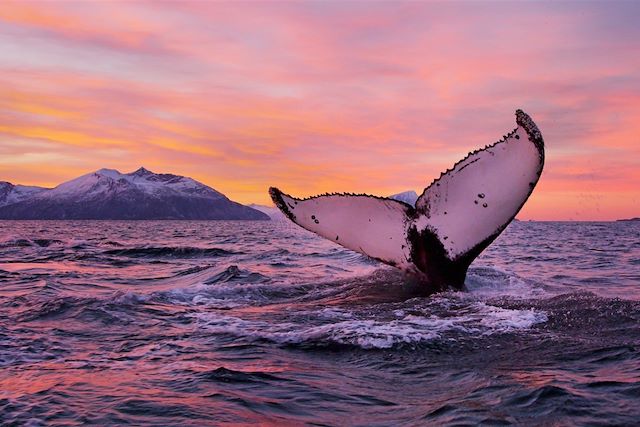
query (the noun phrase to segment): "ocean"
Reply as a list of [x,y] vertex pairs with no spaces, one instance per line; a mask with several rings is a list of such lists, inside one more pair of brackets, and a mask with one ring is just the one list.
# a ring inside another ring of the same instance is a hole
[[126,425],[191,426],[238,424],[402,426],[407,425],[638,425],[640,421],[640,222],[515,222],[470,266],[465,292],[449,292],[423,298],[401,273],[283,221],[139,221],[0,221],[0,425]]

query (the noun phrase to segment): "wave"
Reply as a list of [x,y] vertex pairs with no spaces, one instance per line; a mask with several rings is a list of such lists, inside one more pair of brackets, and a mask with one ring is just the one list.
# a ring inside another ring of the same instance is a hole
[[531,280],[527,280],[511,272],[495,267],[474,267],[469,270],[465,281],[465,285],[470,292],[476,296],[488,298],[491,297],[512,297],[522,299],[537,299],[550,297],[551,293],[542,285]]
[[242,269],[235,265],[231,265],[224,270],[208,278],[203,284],[210,285],[220,283],[236,282],[251,283],[264,283],[270,281],[270,278],[262,274]]
[[136,247],[124,249],[114,249],[101,252],[108,255],[137,258],[156,257],[170,257],[179,258],[202,257],[216,257],[243,254],[240,252],[232,251],[219,248],[179,247]]
[[67,315],[69,311],[86,306],[92,302],[97,301],[94,297],[89,299],[73,297],[59,297],[40,301],[32,301],[35,299],[31,297],[26,305],[26,309],[16,315],[20,322],[29,322],[39,320],[52,320]]
[[[637,231],[622,227],[619,233],[608,226],[586,238],[590,224],[517,223],[490,246],[469,270],[466,292],[448,292],[420,299],[402,274],[306,233],[272,223],[198,222],[0,222],[0,366],[6,379],[0,386],[7,395],[0,403],[0,418],[13,425],[54,423],[135,424],[143,420],[151,424],[172,424],[206,424],[212,420],[312,424],[318,420],[339,426],[346,419],[362,424],[375,417],[382,424],[595,424],[636,425],[639,418],[640,308]],[[613,245],[611,253],[588,250]]]
[[[547,320],[546,314],[532,309],[519,310],[505,309],[481,303],[474,303],[469,306],[466,312],[452,313],[448,316],[406,314],[402,309],[393,313],[399,318],[388,320],[380,320],[380,312],[369,318],[344,319],[345,313],[339,311],[335,314],[322,309],[317,311],[314,319],[307,311],[303,316],[304,322],[297,323],[289,320],[278,322],[275,317],[269,322],[248,320],[215,312],[204,312],[193,314],[204,329],[213,334],[229,335],[249,340],[268,341],[283,345],[290,345],[306,347],[351,346],[366,349],[387,349],[399,346],[413,346],[449,338],[451,334],[460,334],[479,337],[488,335],[509,333],[528,329]],[[309,321],[323,321],[328,323],[308,325]]]
[[[202,271],[196,274],[197,283],[178,288],[154,292],[149,295],[150,301],[185,306],[202,306],[212,309],[225,310],[233,308],[252,306],[259,306],[275,304],[279,301],[286,301],[299,298],[309,293],[314,286],[306,284],[295,285],[291,284],[273,284],[270,278],[259,273],[239,269],[235,266],[230,266],[211,276],[208,270]],[[190,282],[196,278],[190,277]]]
[[284,379],[272,374],[257,371],[253,372],[249,372],[239,371],[223,367],[219,367],[219,368],[209,371],[194,373],[195,377],[200,380],[227,383],[260,384],[264,384],[275,381],[285,381]]
[[52,239],[40,238],[36,239],[22,238],[11,238],[0,241],[0,248],[10,248],[14,247],[18,248],[25,247],[48,247],[52,245],[57,245],[64,244],[63,240],[56,239]]

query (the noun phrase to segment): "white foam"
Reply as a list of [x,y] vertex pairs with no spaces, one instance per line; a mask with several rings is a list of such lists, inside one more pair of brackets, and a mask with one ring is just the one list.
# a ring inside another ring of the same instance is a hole
[[199,294],[197,294],[192,297],[190,302],[195,305],[207,306],[207,308],[228,309],[240,307],[244,305],[244,304],[237,303],[232,301],[218,298],[211,297]]
[[493,266],[491,267],[483,267],[472,269],[468,272],[465,282],[466,288],[476,297],[482,298],[513,297],[520,299],[537,299],[549,297],[550,293],[541,287],[526,281],[521,278],[514,273]]
[[499,332],[507,332],[519,329],[528,329],[536,324],[546,322],[548,318],[545,312],[539,312],[532,309],[518,310],[511,310],[487,305],[483,303],[477,303],[484,305],[486,314],[484,318],[479,321],[482,325],[493,329]]
[[[381,349],[390,348],[400,344],[418,344],[444,338],[446,333],[461,333],[467,336],[483,336],[529,329],[536,324],[544,322],[548,319],[545,313],[532,310],[516,310],[497,307],[480,302],[475,302],[450,316],[440,317],[433,315],[408,314],[403,317],[385,321],[372,318],[356,318],[355,314],[336,309],[326,308],[315,311],[315,319],[304,316],[305,321],[315,321],[340,320],[336,322],[310,325],[274,321],[270,322],[247,320],[214,312],[194,314],[203,328],[214,334],[225,334],[253,340],[266,340],[280,344],[299,344],[322,345],[337,344],[354,345],[366,349]],[[399,315],[404,314],[403,310],[394,310],[394,314]],[[428,306],[421,311],[428,312]]]
[[203,305],[212,308],[230,308],[259,305],[272,302],[280,296],[285,298],[297,289],[295,285],[275,285],[271,283],[248,283],[236,282],[208,284],[199,284],[193,285],[187,282],[188,286],[155,292],[154,295],[162,299],[168,299],[172,304],[183,305]]
[[114,303],[131,305],[132,304],[142,304],[148,301],[148,296],[132,292],[133,291],[122,292],[124,291],[117,291],[112,295],[112,300]]
[[316,312],[311,312],[311,314],[318,314],[321,318],[332,319],[348,319],[353,318],[353,313],[349,311],[337,308],[332,307],[328,307]]

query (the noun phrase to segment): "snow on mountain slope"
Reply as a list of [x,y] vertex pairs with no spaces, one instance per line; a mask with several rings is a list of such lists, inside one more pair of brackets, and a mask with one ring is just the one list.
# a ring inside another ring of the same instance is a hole
[[418,196],[416,192],[412,190],[411,190],[400,193],[389,196],[388,197],[395,200],[401,201],[410,205],[415,206],[415,203],[418,198]]
[[3,206],[19,202],[47,190],[46,188],[33,186],[14,185],[8,182],[0,181],[0,207]]
[[273,220],[282,220],[286,218],[284,214],[275,206],[268,206],[256,204],[249,204],[248,206],[252,208],[262,212],[266,214]]
[[7,219],[186,219],[197,220],[220,219],[269,219],[268,215],[230,200],[221,193],[191,178],[170,174],[157,174],[141,168],[134,172],[125,174],[113,169],[101,169],[61,184],[54,188],[32,193],[30,197],[14,198],[10,204],[0,205],[0,218]]
[[102,169],[79,177],[61,184],[51,190],[39,195],[44,198],[72,198],[76,200],[86,200],[113,194],[120,194],[132,191],[138,191],[148,195],[158,197],[169,194],[182,195],[214,199],[227,199],[224,195],[207,186],[187,177],[169,174],[154,174],[143,167],[134,172],[125,174],[113,169]]

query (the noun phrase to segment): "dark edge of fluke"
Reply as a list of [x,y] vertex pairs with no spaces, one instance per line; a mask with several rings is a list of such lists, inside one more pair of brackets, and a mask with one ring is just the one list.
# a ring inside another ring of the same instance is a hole
[[544,141],[542,135],[537,126],[530,117],[530,116],[520,109],[516,110],[516,123],[524,129],[527,133],[530,139],[536,146],[543,156],[544,154]]
[[295,223],[296,218],[294,214],[291,212],[282,198],[282,192],[278,189],[274,187],[269,187],[269,193],[274,203],[289,219]]
[[[518,126],[522,126],[525,131],[538,150],[542,166],[544,163],[544,142],[541,133],[536,125],[527,113],[520,109],[517,109],[515,113],[516,117],[516,123]],[[429,189],[440,181],[442,177],[451,172],[460,164],[464,162],[471,156],[478,153],[497,146],[503,143],[517,131],[517,127],[505,135],[499,140],[491,144],[486,145],[482,148],[469,152],[465,157],[458,161],[450,168],[440,173],[439,177],[434,179],[423,191],[419,196],[416,202],[417,207],[418,202]]]
[[[463,289],[467,271],[470,265],[506,228],[518,214],[533,192],[535,186],[531,186],[524,200],[516,210],[511,218],[502,226],[495,230],[495,232],[463,254],[452,260],[445,255],[435,255],[442,260],[449,260],[439,267],[447,276],[446,286],[436,286],[435,292],[446,289],[449,286],[459,290]],[[544,166],[545,157],[543,137],[537,126],[527,113],[520,109],[516,110],[516,123],[524,129],[527,134],[529,139],[537,149],[540,161],[540,166],[537,172],[538,181],[542,173]],[[434,181],[430,186],[434,184],[444,175],[455,168],[458,164],[466,160],[469,156],[496,146],[506,141],[510,135],[516,132],[517,128],[501,139],[493,144],[486,146],[482,149],[476,150],[471,153],[462,160],[456,163],[454,167],[441,174],[440,178]],[[432,245],[437,253],[442,249],[437,245]]]
[[[429,288],[423,289],[425,296],[451,288],[459,290],[463,289],[467,271],[471,263],[501,234],[517,215],[531,195],[536,185],[530,187],[526,196],[511,218],[489,236],[464,253],[454,259],[449,258],[442,244],[435,233],[428,228],[420,232],[414,227],[408,229],[407,241],[411,244],[411,260],[417,266],[422,265],[427,270],[419,275],[429,283]],[[297,198],[284,193],[275,187],[269,187],[269,193],[275,205],[293,222],[297,224],[296,217],[282,197],[283,195],[298,201],[304,201],[326,196],[363,196],[397,203],[405,207],[407,216],[411,217],[419,214],[420,210],[402,201],[366,194],[342,193],[326,193],[304,198]],[[517,125],[524,129],[529,139],[537,149],[540,161],[540,166],[537,172],[538,181],[541,176],[545,161],[544,142],[542,135],[537,126],[530,116],[521,109],[515,111]],[[445,175],[455,170],[458,165],[465,161],[471,156],[504,143],[517,131],[517,127],[494,143],[468,153],[465,157],[443,172],[424,189],[418,200]]]

